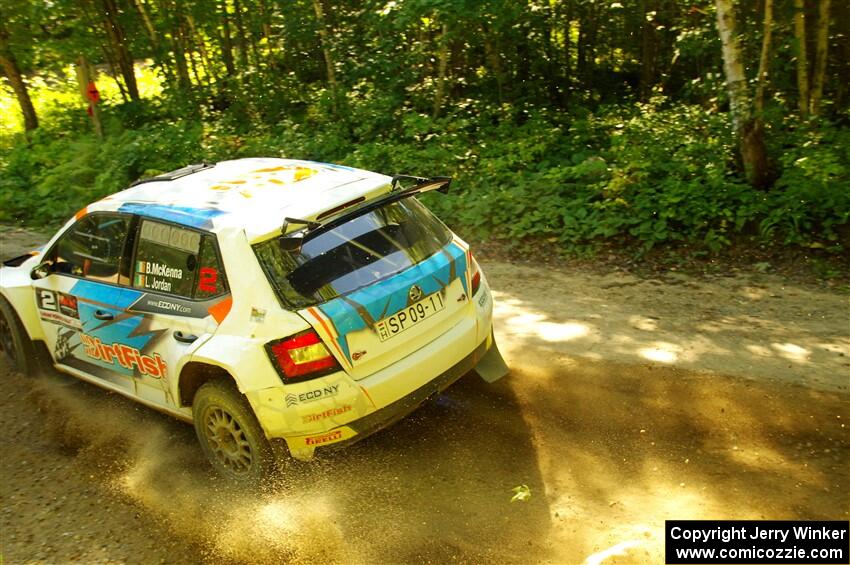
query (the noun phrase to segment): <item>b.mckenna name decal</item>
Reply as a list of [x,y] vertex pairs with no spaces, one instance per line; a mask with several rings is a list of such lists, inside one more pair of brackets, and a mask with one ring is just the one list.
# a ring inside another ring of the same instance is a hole
[[134,286],[139,287],[167,292],[171,292],[172,288],[172,282],[162,278],[183,280],[183,270],[178,268],[173,268],[163,264],[147,261],[138,261],[137,264]]
[[146,274],[181,279],[183,278],[183,270],[178,268],[173,268],[163,264],[146,261],[138,261],[137,272],[140,274]]

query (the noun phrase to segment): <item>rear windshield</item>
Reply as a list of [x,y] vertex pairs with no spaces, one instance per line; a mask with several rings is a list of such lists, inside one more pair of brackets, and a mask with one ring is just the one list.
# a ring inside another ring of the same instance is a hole
[[320,303],[369,285],[415,265],[437,252],[451,240],[451,232],[414,197],[388,204],[307,240],[299,251],[289,250],[281,237],[256,245],[255,252],[272,285],[284,301],[293,307],[300,308]]

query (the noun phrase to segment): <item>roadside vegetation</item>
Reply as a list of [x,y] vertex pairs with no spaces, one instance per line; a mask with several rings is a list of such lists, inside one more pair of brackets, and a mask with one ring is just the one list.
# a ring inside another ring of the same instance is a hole
[[[60,224],[87,202],[124,188],[133,180],[197,162],[252,156],[281,156],[332,162],[389,173],[454,176],[452,197],[429,197],[429,205],[451,224],[477,237],[543,243],[553,250],[586,254],[611,245],[640,254],[659,247],[683,247],[709,255],[738,244],[800,249],[836,259],[846,257],[850,243],[850,46],[850,7],[840,2],[801,0],[776,6],[769,0],[732,7],[727,1],[635,0],[609,3],[575,0],[518,3],[417,1],[245,0],[175,3],[164,0],[59,0],[49,3],[2,0],[1,54],[8,80],[0,84],[0,222],[34,225]],[[742,81],[734,80],[736,59],[747,70]],[[19,69],[25,93],[16,84],[9,60]],[[98,95],[85,94],[89,81],[96,83]]]

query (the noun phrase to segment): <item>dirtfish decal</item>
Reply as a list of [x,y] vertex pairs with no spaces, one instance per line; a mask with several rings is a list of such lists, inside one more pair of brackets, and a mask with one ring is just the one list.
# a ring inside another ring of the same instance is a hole
[[98,338],[83,334],[79,334],[84,347],[85,354],[90,358],[114,364],[116,363],[126,369],[136,368],[142,374],[155,378],[164,378],[167,374],[167,365],[158,353],[151,355],[144,355],[137,349],[117,342],[107,346]]

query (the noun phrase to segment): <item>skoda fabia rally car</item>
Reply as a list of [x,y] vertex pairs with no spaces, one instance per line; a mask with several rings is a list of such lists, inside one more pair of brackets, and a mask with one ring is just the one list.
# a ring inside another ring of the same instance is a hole
[[391,177],[343,166],[279,159],[244,159],[189,167],[141,181],[78,212],[41,250],[6,261],[0,272],[0,346],[23,371],[31,371],[40,358],[62,371],[193,423],[202,448],[217,472],[236,480],[253,481],[267,474],[286,448],[296,459],[309,460],[317,449],[348,444],[395,421],[472,369],[491,382],[507,372],[492,335],[492,300],[487,282],[468,247],[415,198],[430,190],[448,191],[450,178]]

